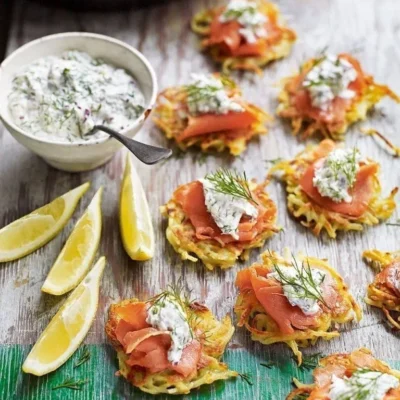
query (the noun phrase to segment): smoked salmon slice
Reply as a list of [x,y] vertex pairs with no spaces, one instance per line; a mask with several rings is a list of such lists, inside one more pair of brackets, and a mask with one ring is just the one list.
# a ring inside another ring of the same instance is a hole
[[398,281],[400,278],[400,259],[396,259],[389,265],[376,275],[375,279],[375,283],[382,285],[392,291],[395,296],[400,297],[400,293],[399,289],[395,286],[394,281]]
[[231,54],[239,48],[242,38],[239,32],[240,27],[241,27],[238,21],[230,21],[224,23],[220,21],[219,22],[220,12],[213,20],[210,26],[210,38],[203,41],[203,45],[208,46],[217,45],[221,46],[222,53],[227,54]]
[[327,210],[355,218],[362,216],[368,208],[369,203],[374,193],[373,178],[378,170],[378,164],[374,163],[368,164],[361,166],[357,174],[355,183],[353,187],[350,191],[352,197],[352,201],[348,203],[344,202],[336,203],[328,197],[321,196],[317,189],[313,184],[313,179],[315,175],[316,166],[321,160],[317,160],[314,164],[310,165],[300,180],[300,186],[310,199],[320,206]]
[[294,328],[303,329],[316,325],[315,316],[311,316],[305,315],[299,307],[291,305],[283,292],[281,284],[274,279],[269,279],[265,277],[270,271],[264,268],[251,267],[239,272],[236,281],[236,285],[242,290],[252,288],[256,297],[267,313],[277,324],[281,332],[285,334],[291,334],[295,332]]
[[253,123],[257,122],[257,117],[249,111],[246,110],[241,112],[229,112],[226,114],[205,114],[198,116],[189,116],[187,127],[177,139],[180,142],[191,137],[204,135],[223,131],[242,130],[250,127]]
[[168,369],[173,370],[186,377],[197,370],[197,365],[200,361],[201,355],[201,344],[196,340],[192,340],[183,350],[182,356],[180,360],[177,364],[172,364],[168,359],[168,352],[171,346],[171,334],[167,331],[160,331],[152,327],[146,322],[147,314],[147,305],[143,302],[137,302],[118,306],[115,310],[119,317],[115,332],[116,338],[123,347],[126,354],[130,355],[127,364],[132,367],[137,366],[145,368],[151,373],[156,373]]
[[[202,183],[198,181],[194,181],[178,189],[176,196],[177,201],[179,202],[184,212],[195,228],[196,232],[196,236],[199,240],[212,239],[216,239],[222,243],[227,244],[236,241],[231,235],[222,234],[221,230],[216,224],[212,216],[208,211],[206,206]],[[242,218],[238,228],[239,242],[244,242],[253,240],[262,228],[262,218],[265,214],[265,209],[259,207],[258,219],[250,221],[248,219]]]

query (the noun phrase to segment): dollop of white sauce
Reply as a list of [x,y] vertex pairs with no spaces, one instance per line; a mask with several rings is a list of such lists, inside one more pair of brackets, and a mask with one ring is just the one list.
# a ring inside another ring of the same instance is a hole
[[245,215],[250,217],[253,219],[257,218],[258,214],[258,209],[250,202],[243,198],[236,197],[216,191],[213,183],[207,179],[198,180],[202,183],[205,199],[206,207],[213,218],[216,224],[221,230],[223,234],[231,235],[235,240],[239,239],[238,229],[241,218]]
[[168,360],[172,363],[177,364],[180,360],[184,349],[193,339],[191,329],[188,323],[186,314],[180,304],[170,296],[166,296],[155,304],[149,305],[147,312],[147,317],[146,322],[155,328],[161,331],[169,331],[171,334],[171,346],[168,352]]
[[336,202],[352,202],[352,197],[348,192],[351,187],[352,188],[356,180],[356,176],[359,169],[359,164],[361,157],[357,149],[335,149],[327,156],[315,170],[315,174],[313,180],[313,184],[321,195],[329,198]]
[[[305,315],[314,315],[320,311],[320,307],[317,300],[313,297],[308,297],[309,295],[305,289],[301,287],[288,284],[280,276],[277,272],[272,272],[267,275],[268,278],[274,278],[281,283],[284,294],[292,306],[298,306]],[[314,269],[310,269],[313,281],[315,282],[316,288],[311,285],[306,281],[301,282],[306,286],[308,291],[316,294],[322,297],[322,292],[319,287],[324,280],[326,275],[324,271]],[[299,271],[292,267],[284,266],[280,266],[280,269],[286,279],[291,280],[300,281],[300,275]],[[296,261],[299,268],[303,268],[300,261]]]
[[211,75],[193,73],[191,76],[191,81],[188,87],[188,96],[187,101],[189,113],[193,115],[208,113],[222,114],[226,114],[229,112],[241,112],[244,110],[242,106],[233,99],[229,97],[221,80]]
[[133,77],[124,70],[104,63],[100,60],[94,59],[86,53],[77,51],[67,51],[60,56],[49,56],[41,58],[29,65],[16,75],[12,83],[12,90],[8,97],[10,111],[15,123],[25,131],[42,138],[68,142],[76,142],[97,139],[108,136],[104,133],[100,132],[85,137],[85,134],[91,131],[95,125],[100,124],[108,126],[118,131],[126,128],[139,116],[145,103],[143,95]]
[[394,376],[376,371],[366,371],[358,370],[349,378],[346,377],[342,379],[334,375],[332,378],[332,383],[330,387],[329,398],[332,400],[349,400],[359,398],[360,394],[364,394],[363,400],[383,400],[388,391],[399,386],[399,380]]
[[304,80],[302,85],[310,94],[313,106],[322,110],[327,111],[333,99],[336,97],[347,99],[351,99],[355,96],[355,92],[348,89],[350,83],[356,80],[357,76],[357,72],[354,68],[351,63],[344,59],[331,55],[326,55],[309,71]]
[[265,23],[267,22],[267,17],[258,10],[257,2],[253,2],[244,0],[231,0],[222,14],[220,15],[219,20],[223,23],[235,20],[243,27],[239,29],[239,32],[246,42],[251,43],[255,43],[260,38],[266,37],[268,33],[265,27]]

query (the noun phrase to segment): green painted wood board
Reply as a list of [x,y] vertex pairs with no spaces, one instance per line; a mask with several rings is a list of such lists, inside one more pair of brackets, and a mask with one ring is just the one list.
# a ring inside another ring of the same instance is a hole
[[[21,368],[23,361],[29,352],[31,346],[15,345],[2,345],[0,349],[1,378],[0,383],[0,399],[37,400],[74,400],[129,399],[152,400],[155,396],[148,395],[133,387],[121,377],[116,377],[115,373],[118,369],[115,352],[110,345],[89,345],[91,357],[89,361],[76,368],[74,366],[79,356],[79,351],[58,370],[44,377],[36,377],[22,372]],[[275,364],[271,369],[260,367],[260,363],[267,361],[245,350],[234,349],[228,349],[223,359],[232,369],[250,374],[253,385],[250,385],[240,378],[205,386],[187,396],[157,396],[157,400],[181,399],[204,400],[225,399],[229,400],[239,399],[243,400],[248,399],[278,400],[285,398],[292,388],[292,378],[297,377],[300,381],[311,382],[311,371],[300,370],[293,361],[277,356],[272,360]],[[56,390],[51,389],[70,377],[76,379],[88,379],[88,383],[78,391],[64,388]],[[394,367],[400,368],[400,362],[390,363]]]

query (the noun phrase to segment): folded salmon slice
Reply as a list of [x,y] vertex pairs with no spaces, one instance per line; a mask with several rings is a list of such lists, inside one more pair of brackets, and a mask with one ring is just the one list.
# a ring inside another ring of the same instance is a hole
[[[306,89],[301,86],[309,70],[307,70],[300,74],[294,85],[294,96],[293,103],[299,114],[317,121],[330,124],[341,123],[345,120],[347,109],[354,99],[344,99],[337,97],[333,100],[328,111],[325,111],[313,106],[312,103],[311,97]],[[356,93],[356,97],[362,94],[366,86],[365,76],[358,61],[348,54],[339,54],[339,57],[348,61],[354,68],[357,72],[357,79],[349,84],[348,89],[352,90]]]
[[[265,269],[251,267],[246,270],[239,271],[236,283],[242,290],[252,288],[257,298],[267,313],[278,325],[280,332],[287,334],[291,334],[295,332],[294,328],[303,330],[316,325],[315,316],[305,315],[299,307],[291,305],[283,292],[281,284],[274,279],[269,279],[265,276],[269,271]],[[259,273],[263,273],[264,276],[260,276]]]
[[242,38],[239,32],[241,25],[236,21],[231,21],[223,23],[219,20],[220,12],[213,20],[210,26],[210,37],[203,42],[204,46],[220,45],[222,53],[227,54],[231,54],[239,48]]
[[124,339],[125,335],[129,332],[146,328],[151,326],[146,322],[147,314],[147,308],[146,303],[142,302],[138,302],[136,303],[130,303],[116,307],[115,311],[118,315],[120,319],[119,319],[115,330],[115,334],[118,341],[122,344]]
[[[263,38],[258,40],[254,43],[249,43],[245,41],[239,31],[242,27],[238,21],[221,22],[219,18],[222,13],[218,13],[214,18],[210,26],[210,37],[202,42],[204,46],[209,46],[218,45],[220,49],[221,54],[234,57],[259,56],[263,56],[267,51],[269,41],[276,42],[280,37],[280,32],[278,31],[279,35],[277,35],[277,29],[269,23],[266,23],[266,30],[268,33],[268,38]],[[271,30],[273,34],[270,35]]]
[[374,193],[373,178],[378,170],[378,166],[376,163],[368,164],[361,166],[357,174],[355,183],[353,187],[349,192],[352,197],[352,201],[348,203],[343,201],[344,202],[337,203],[328,197],[321,196],[318,190],[313,184],[313,179],[315,175],[315,170],[321,160],[319,160],[310,165],[300,180],[300,185],[303,190],[311,200],[326,210],[356,218],[362,216],[368,208],[369,203]]
[[[215,239],[225,244],[237,241],[230,235],[222,234],[221,230],[216,224],[212,216],[208,211],[206,206],[202,183],[198,181],[194,181],[180,188],[176,193],[176,198],[188,218],[195,228],[196,232],[196,237],[200,240],[211,239]],[[250,241],[254,239],[262,228],[262,218],[266,211],[261,206],[259,208],[258,218],[253,220],[242,218],[238,228],[239,242]]]
[[395,296],[400,297],[400,291],[393,282],[400,280],[400,258],[396,259],[389,265],[376,275],[374,283],[380,284],[392,291]]
[[245,129],[250,127],[257,119],[255,115],[249,111],[245,110],[241,112],[229,112],[226,114],[204,114],[197,116],[189,116],[187,127],[177,139],[178,141],[182,141],[192,137],[206,135],[208,134],[226,131],[236,131],[240,132]]

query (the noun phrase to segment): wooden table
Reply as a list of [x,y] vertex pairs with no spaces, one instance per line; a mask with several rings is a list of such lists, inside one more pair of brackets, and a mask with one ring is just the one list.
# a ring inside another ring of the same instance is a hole
[[[251,143],[243,156],[234,160],[228,156],[199,158],[192,153],[158,166],[148,167],[136,163],[149,199],[156,235],[156,253],[152,262],[140,263],[131,261],[122,248],[118,226],[118,198],[124,153],[119,153],[107,165],[94,171],[80,174],[69,174],[52,169],[18,143],[0,126],[0,227],[5,225],[85,181],[92,181],[90,193],[82,200],[73,218],[61,234],[49,244],[26,258],[0,266],[0,372],[0,399],[146,399],[150,398],[113,376],[117,368],[114,351],[106,344],[104,328],[108,308],[111,303],[134,296],[147,298],[181,277],[197,298],[205,302],[221,317],[232,310],[236,293],[233,282],[240,265],[225,272],[208,272],[200,265],[181,261],[165,240],[166,222],[160,217],[159,208],[169,197],[176,186],[199,177],[221,165],[245,169],[249,176],[261,179],[266,175],[267,165],[264,160],[279,157],[291,157],[305,146],[290,135],[289,127],[276,118],[270,129],[269,135]],[[389,84],[400,94],[400,80],[398,67],[400,60],[400,2],[395,0],[280,0],[279,4],[300,37],[290,57],[268,67],[262,77],[247,75],[238,76],[246,97],[272,113],[276,107],[276,82],[297,68],[301,62],[326,46],[333,52],[351,52],[359,58],[367,71],[373,74],[378,82]],[[22,374],[20,367],[31,346],[65,299],[41,293],[40,288],[74,223],[100,185],[104,186],[104,229],[99,255],[107,256],[108,266],[104,275],[97,317],[85,342],[91,345],[92,359],[79,369],[74,369],[71,360],[56,372],[40,379]],[[82,14],[47,8],[21,0],[16,2],[8,44],[8,53],[30,40],[53,33],[67,31],[89,31],[109,35],[125,41],[142,51],[149,59],[157,72],[160,89],[187,81],[191,72],[214,71],[215,67],[198,49],[197,37],[189,31],[189,20],[194,13],[216,2],[203,0],[173,1],[161,6],[128,12],[101,14]],[[399,228],[383,224],[360,233],[341,234],[336,241],[315,237],[290,217],[286,211],[284,187],[274,181],[268,189],[279,207],[278,220],[286,230],[269,241],[266,247],[280,251],[287,245],[294,251],[302,250],[313,256],[326,257],[342,274],[363,308],[364,317],[360,325],[347,325],[340,339],[322,342],[305,353],[347,351],[362,346],[368,347],[379,357],[392,361],[399,367],[398,336],[387,327],[380,312],[365,305],[362,300],[373,274],[360,259],[364,249],[398,250]],[[309,374],[296,368],[288,348],[283,345],[263,346],[250,340],[247,332],[240,328],[235,334],[225,358],[238,371],[252,373],[253,387],[239,380],[206,388],[187,397],[198,399],[283,399],[290,389],[292,375],[309,380]],[[399,184],[399,160],[391,157],[370,138],[360,134],[360,125],[356,125],[345,140],[347,145],[357,145],[363,153],[381,162],[385,194],[392,187]],[[400,123],[399,107],[385,100],[381,108],[385,113],[378,113],[363,126],[377,128],[400,146],[396,131]],[[82,391],[50,390],[54,385],[68,377],[89,377],[89,382]],[[138,137],[148,143],[166,145],[166,140],[149,121]],[[259,365],[266,360],[277,361],[277,366],[269,370]],[[252,253],[251,262],[259,256],[257,251]]]

